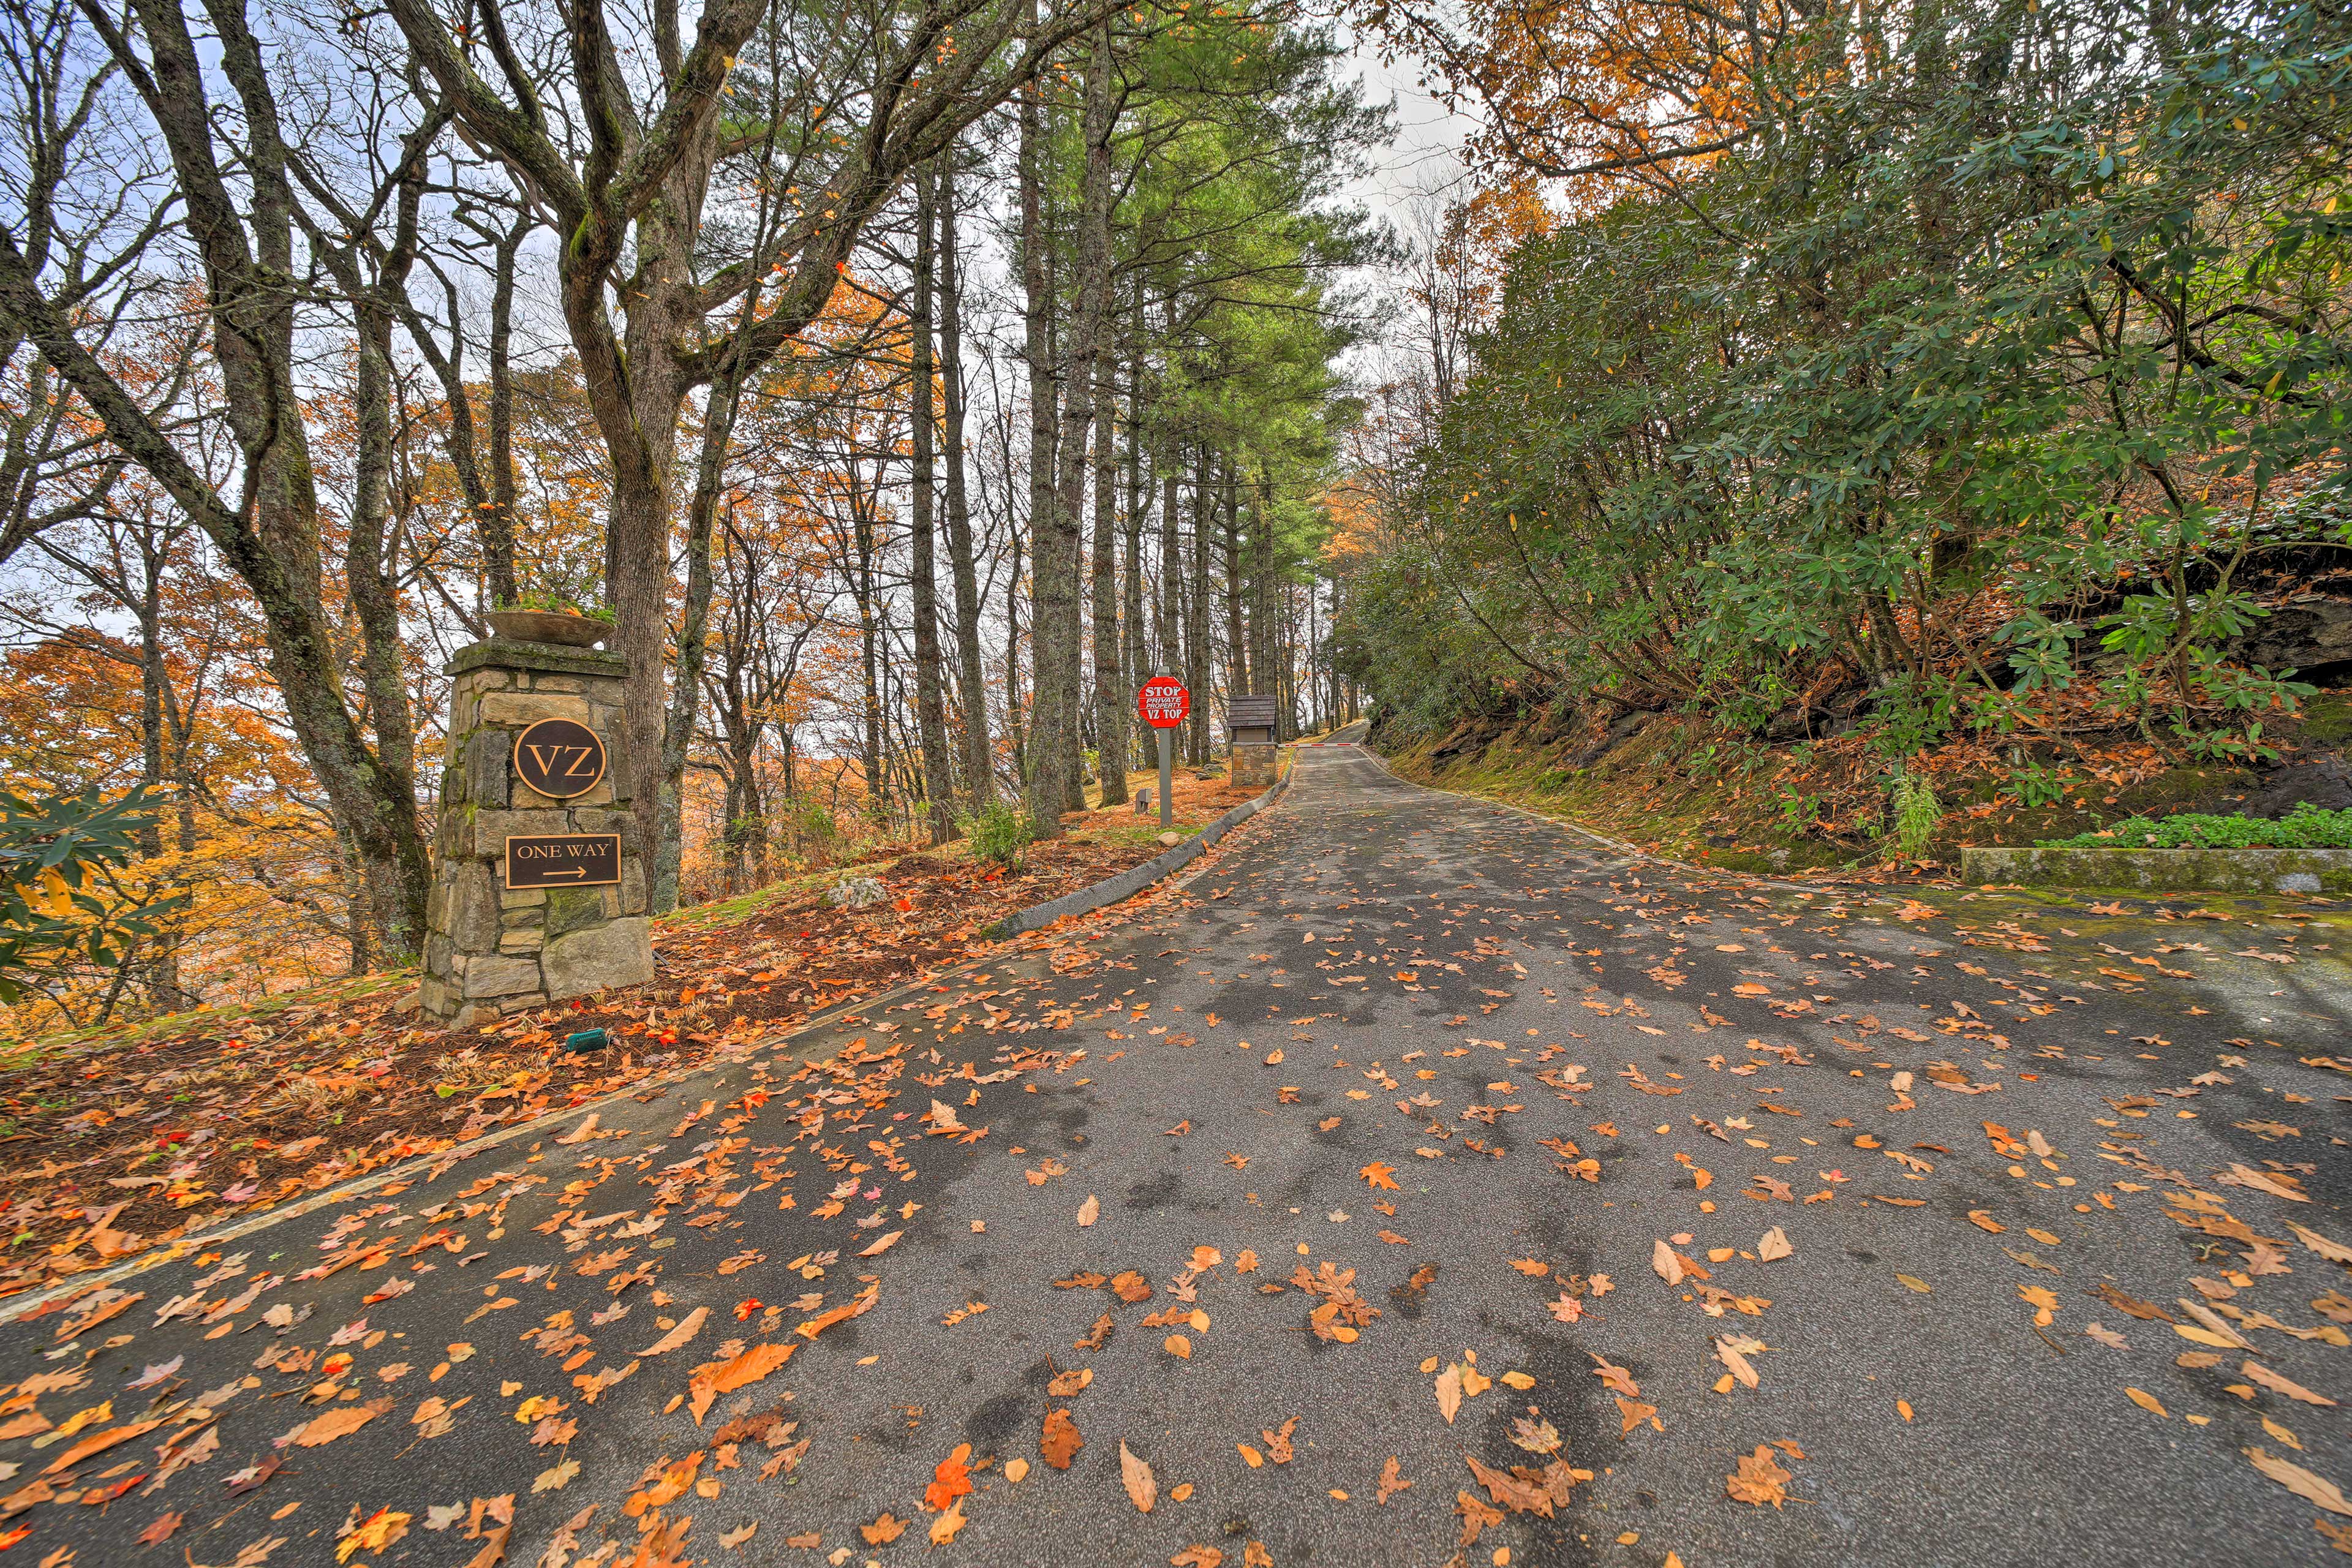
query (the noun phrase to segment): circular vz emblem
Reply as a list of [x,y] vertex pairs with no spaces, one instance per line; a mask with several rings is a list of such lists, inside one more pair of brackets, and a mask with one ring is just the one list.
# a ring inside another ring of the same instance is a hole
[[528,787],[550,798],[568,799],[589,792],[604,778],[607,763],[605,748],[600,738],[585,725],[568,719],[546,719],[531,724],[516,738],[513,758],[516,773]]

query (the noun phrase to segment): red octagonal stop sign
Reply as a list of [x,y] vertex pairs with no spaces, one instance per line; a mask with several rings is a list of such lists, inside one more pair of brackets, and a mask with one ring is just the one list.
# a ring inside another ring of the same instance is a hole
[[1145,682],[1138,692],[1138,710],[1144,721],[1152,727],[1163,729],[1176,727],[1190,714],[1190,697],[1188,689],[1173,677],[1160,676]]

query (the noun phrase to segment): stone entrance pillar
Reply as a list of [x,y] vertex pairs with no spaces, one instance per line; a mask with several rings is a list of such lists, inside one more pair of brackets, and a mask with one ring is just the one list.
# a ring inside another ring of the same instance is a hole
[[1227,727],[1233,784],[1265,789],[1276,782],[1278,752],[1276,743],[1277,700],[1271,696],[1235,694],[1228,698]]
[[[625,660],[614,653],[493,637],[459,650],[444,672],[455,678],[420,1000],[425,1014],[460,1027],[553,1001],[649,981],[654,976],[644,850],[625,798],[617,796]],[[572,722],[546,727],[518,753],[526,731],[551,720]]]

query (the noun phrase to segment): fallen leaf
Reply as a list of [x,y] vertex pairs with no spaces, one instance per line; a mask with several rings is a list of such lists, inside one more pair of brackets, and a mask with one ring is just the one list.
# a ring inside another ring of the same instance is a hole
[[579,1461],[567,1458],[535,1478],[531,1489],[533,1494],[561,1489],[580,1472],[581,1468]]
[[1090,1193],[1077,1211],[1076,1223],[1080,1227],[1089,1227],[1097,1222],[1099,1213],[1099,1205],[1097,1197]]
[[2241,1373],[2253,1382],[2292,1399],[2317,1406],[2335,1406],[2338,1402],[2317,1394],[2251,1359],[2242,1363]]
[[1049,1394],[1055,1397],[1066,1397],[1084,1390],[1091,1382],[1094,1376],[1094,1370],[1090,1367],[1067,1370],[1051,1378],[1048,1386]]
[[341,1537],[334,1553],[339,1563],[348,1563],[354,1554],[362,1550],[379,1552],[405,1536],[411,1514],[383,1509]]
[[935,1512],[946,1510],[958,1499],[972,1491],[969,1465],[972,1447],[966,1443],[958,1446],[948,1458],[935,1467],[934,1478],[925,1489],[924,1507]]
[[1794,1476],[1778,1463],[1769,1446],[1759,1445],[1750,1455],[1738,1458],[1737,1472],[1727,1479],[1727,1491],[1733,1500],[1759,1507],[1769,1502],[1778,1510],[1786,1500],[1785,1486]]
[[2137,1405],[2159,1416],[2168,1418],[2168,1413],[2159,1400],[2150,1394],[2135,1386],[2127,1386],[2123,1390],[2128,1398]]
[[1376,1161],[1360,1168],[1358,1173],[1372,1187],[1389,1190],[1399,1190],[1398,1184],[1393,1179],[1394,1168]]
[[1549,1273],[1550,1265],[1547,1262],[1532,1258],[1508,1260],[1509,1266],[1525,1276],[1531,1278],[1544,1277]]
[[1435,1381],[1434,1388],[1436,1400],[1444,1417],[1450,1426],[1454,1420],[1463,1398],[1462,1368],[1456,1363],[1448,1365]]
[[318,1447],[351,1434],[390,1409],[394,1402],[388,1397],[361,1405],[342,1406],[324,1413],[303,1426],[293,1438],[294,1445],[305,1447]]
[[1152,1510],[1157,1496],[1156,1480],[1150,1466],[1130,1452],[1122,1438],[1119,1447],[1122,1482],[1129,1497],[1139,1510],[1147,1514]]
[[870,1545],[879,1546],[894,1541],[903,1534],[909,1521],[897,1519],[886,1510],[875,1522],[859,1526],[860,1532]]
[[1048,1465],[1058,1469],[1067,1470],[1076,1452],[1085,1445],[1074,1419],[1066,1408],[1050,1409],[1045,1418],[1041,1441],[1041,1456]]
[[891,1231],[884,1234],[856,1254],[861,1258],[875,1257],[887,1250],[900,1239],[904,1233],[900,1231]]
[[1758,1258],[1766,1261],[1781,1259],[1792,1256],[1793,1248],[1780,1226],[1776,1226],[1764,1233],[1758,1245]]
[[735,1391],[767,1376],[788,1361],[798,1346],[789,1342],[767,1342],[752,1347],[729,1361],[694,1376],[689,1383],[690,1410],[698,1426],[712,1402],[719,1395]]
[[653,1357],[661,1355],[683,1346],[694,1338],[709,1315],[709,1307],[697,1307],[656,1342],[637,1353],[641,1357]]
[[2352,1500],[2348,1500],[2336,1484],[2282,1458],[2272,1456],[2260,1447],[2251,1447],[2242,1450],[2255,1469],[2309,1501],[2338,1515],[2352,1516]]
[[1557,1452],[1561,1446],[1561,1438],[1556,1428],[1548,1420],[1523,1416],[1515,1418],[1511,1440],[1517,1447],[1529,1452],[1545,1455]]
[[1378,1484],[1375,1502],[1384,1507],[1391,1497],[1411,1487],[1412,1482],[1402,1476],[1399,1459],[1393,1454],[1387,1458]]
[[1588,1352],[1596,1363],[1595,1374],[1602,1380],[1604,1386],[1616,1393],[1631,1397],[1638,1397],[1641,1392],[1626,1367],[1613,1364],[1596,1352]]

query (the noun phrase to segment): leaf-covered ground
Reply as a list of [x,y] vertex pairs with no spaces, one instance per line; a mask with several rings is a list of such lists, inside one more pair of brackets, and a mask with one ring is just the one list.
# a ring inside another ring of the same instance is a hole
[[1412,789],[1335,748],[1185,888],[950,972],[882,1008],[520,1132],[402,1187],[381,1187],[0,1321],[0,1542],[35,1563],[637,1568],[742,1563],[1598,1563],[2329,1562],[2351,1537],[2352,1288],[2340,922],[2326,909],[1841,899],[1670,871],[1490,806]]
[[[1160,853],[1156,822],[1118,808],[1071,816],[1072,840],[1034,846],[1016,872],[974,863],[959,846],[807,878],[782,889],[656,922],[655,983],[470,1029],[440,1030],[414,1011],[414,973],[390,974],[227,1017],[198,1013],[58,1047],[20,1047],[0,1079],[0,1220],[9,1245],[0,1258],[0,1300],[100,1268],[300,1198],[399,1161],[429,1154],[703,1063],[967,957],[988,923],[1116,873]],[[1179,777],[1177,824],[1190,833],[1253,795],[1226,780]],[[866,909],[835,908],[824,896],[841,876],[878,876],[890,898]],[[602,1026],[614,1047],[590,1055],[565,1051],[566,1036]]]

